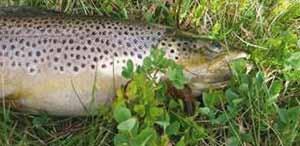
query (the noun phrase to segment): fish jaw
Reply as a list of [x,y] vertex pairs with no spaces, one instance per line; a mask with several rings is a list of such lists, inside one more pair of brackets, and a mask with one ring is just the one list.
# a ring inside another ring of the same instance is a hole
[[207,60],[203,61],[203,60],[199,58],[199,64],[195,64],[189,65],[185,64],[185,70],[184,68],[185,75],[188,79],[190,83],[188,83],[192,90],[192,95],[195,96],[199,96],[203,91],[204,90],[214,88],[214,89],[218,88],[222,88],[226,86],[227,82],[230,78],[231,77],[231,73],[229,64],[233,61],[238,59],[247,58],[247,54],[245,52],[237,51],[233,51],[229,52],[223,52],[218,55],[211,60]]

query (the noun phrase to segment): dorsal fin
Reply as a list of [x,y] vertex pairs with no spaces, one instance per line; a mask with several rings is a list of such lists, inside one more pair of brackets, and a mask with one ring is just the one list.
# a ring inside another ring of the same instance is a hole
[[38,16],[48,16],[59,15],[60,13],[53,10],[45,10],[37,8],[30,7],[24,6],[11,6],[7,7],[0,7],[0,16],[17,16],[21,17]]

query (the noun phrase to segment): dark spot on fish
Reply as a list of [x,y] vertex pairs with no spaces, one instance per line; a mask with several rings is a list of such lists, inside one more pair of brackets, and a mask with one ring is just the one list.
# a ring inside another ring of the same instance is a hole
[[6,50],[6,45],[2,45],[2,49],[5,50]]
[[36,69],[30,68],[29,71],[31,73],[33,73],[35,70]]
[[31,57],[32,56],[32,52],[30,52],[32,51],[28,52],[28,56]]
[[120,45],[122,44],[122,41],[120,40],[119,39],[117,43]]
[[78,72],[79,68],[76,66],[74,66],[73,69],[73,71]]
[[96,57],[94,57],[93,60],[94,62],[98,62],[98,58]]
[[67,54],[64,54],[64,59],[66,60],[68,58]]
[[108,50],[104,50],[104,54],[108,55],[107,54],[109,53]]
[[72,40],[71,38],[69,41],[70,44],[73,44],[74,42],[73,38]]
[[105,40],[107,41],[105,42],[108,47],[110,43],[109,44],[109,40]]
[[64,72],[62,71],[64,71],[64,67],[62,66],[60,66],[60,71]]
[[134,52],[131,51],[130,54],[132,56],[134,56]]
[[117,52],[114,52],[114,56],[117,57],[118,57],[118,56]]
[[63,50],[61,48],[57,48],[57,53],[59,53]]
[[92,53],[95,52],[95,48],[93,47],[91,47],[91,51]]
[[101,53],[101,49],[98,47],[97,46],[97,50],[100,54]]
[[19,56],[20,54],[19,50],[18,52],[17,50],[15,53],[16,56]]
[[136,56],[140,59],[142,59],[142,55],[140,54],[139,54]]
[[91,40],[88,40],[87,42],[90,46],[92,44]]
[[[41,52],[39,51],[37,51],[36,54],[37,57],[41,56]],[[16,51],[16,53],[17,53],[17,52]]]
[[81,57],[78,53],[76,56],[76,60],[77,58],[79,60]]
[[24,41],[24,39],[20,39],[19,43],[23,43]]
[[58,57],[54,57],[54,62],[58,62],[59,58]]
[[95,69],[95,65],[91,65],[91,69]]
[[30,46],[30,42],[28,40],[26,43],[26,46],[30,47],[28,46]]

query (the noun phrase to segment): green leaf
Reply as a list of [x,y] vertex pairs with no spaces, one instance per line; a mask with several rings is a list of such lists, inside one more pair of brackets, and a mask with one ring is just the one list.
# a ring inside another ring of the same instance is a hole
[[228,139],[228,143],[225,145],[232,146],[240,146],[241,145],[237,137],[231,137]]
[[258,72],[256,75],[256,82],[255,82],[257,87],[260,89],[261,88],[263,88],[264,83],[265,79],[264,74],[263,72]]
[[278,113],[280,121],[286,124],[288,121],[288,114],[286,109],[279,109]]
[[194,125],[193,126],[190,131],[191,131],[192,135],[191,136],[195,141],[199,141],[201,139],[206,137],[207,135],[207,134],[204,128],[196,124]]
[[169,108],[172,109],[176,109],[181,106],[180,105],[180,104],[173,99],[171,99],[168,105]]
[[199,108],[199,112],[205,115],[209,115],[211,112],[210,108],[206,107],[201,107],[203,108]]
[[144,71],[149,71],[153,68],[152,67],[151,63],[152,65],[151,58],[148,56],[144,58],[143,63],[143,68],[146,70]]
[[215,38],[219,35],[221,28],[221,24],[218,22],[216,22],[213,27],[212,30],[211,34],[212,33],[211,35]]
[[150,143],[150,140],[154,138],[156,134],[156,131],[152,128],[148,127],[144,129],[139,133],[139,135],[135,137],[134,138],[133,140],[136,146],[146,146],[149,141]]
[[183,89],[186,82],[186,79],[185,79],[182,67],[169,67],[167,72],[167,76],[168,78],[177,89]]
[[132,78],[134,69],[134,66],[132,60],[128,60],[127,65],[126,67],[123,67],[122,75],[123,77],[128,79]]
[[115,146],[130,146],[129,143],[129,137],[126,135],[122,134],[118,134],[114,136],[113,141]]
[[150,107],[150,116],[153,118],[158,118],[158,117],[163,115],[164,110],[162,108],[156,107]]
[[131,118],[127,120],[120,123],[117,127],[118,130],[125,132],[131,132],[131,130],[135,127],[137,123],[137,119],[135,118]]
[[295,52],[293,53],[292,53],[286,61],[284,67],[285,65],[285,70],[292,70],[292,69],[296,70],[300,70],[300,52]]
[[32,122],[34,126],[34,127],[38,127],[42,125],[47,124],[49,122],[49,118],[46,114],[42,114],[42,115],[34,117],[32,121]]
[[186,146],[185,139],[184,137],[180,137],[182,138],[178,141],[180,142],[177,142],[175,146]]
[[136,105],[134,106],[134,110],[139,116],[143,117],[145,114],[145,106],[143,105]]
[[170,122],[168,121],[156,121],[155,123],[162,127],[164,131],[165,131],[170,124]]
[[131,119],[131,113],[129,109],[125,107],[116,107],[118,108],[114,109],[114,111],[113,115],[115,120],[119,123],[120,123],[129,119],[130,117]]
[[176,121],[174,122],[167,127],[166,132],[168,135],[178,135],[179,134],[180,124],[178,121]]
[[231,70],[232,72],[234,77],[239,77],[239,75],[245,73],[246,71],[246,61],[241,59],[233,61],[230,63]]
[[235,94],[235,91],[234,91],[230,88],[225,91],[225,95],[229,98],[229,101],[231,101],[235,99],[239,98],[239,96],[236,92]]
[[276,80],[276,81],[273,82],[269,90],[270,96],[270,97],[267,102],[269,104],[271,104],[276,102],[278,97],[280,94],[280,92],[282,88],[282,84],[281,82]]
[[221,102],[223,98],[222,96],[223,96],[221,92],[213,91],[212,92],[206,93],[206,91],[203,95],[203,98],[205,106],[211,108],[211,109],[215,109],[217,105],[219,105]]

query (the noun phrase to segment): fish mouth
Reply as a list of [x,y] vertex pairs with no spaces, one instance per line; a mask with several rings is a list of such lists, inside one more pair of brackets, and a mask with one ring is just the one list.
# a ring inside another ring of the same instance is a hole
[[230,51],[232,52],[228,52],[224,55],[227,55],[229,61],[231,61],[244,58],[248,58],[249,56],[246,52],[242,51]]
[[185,70],[187,78],[189,79],[189,84],[192,90],[194,95],[198,94],[203,90],[214,88],[213,89],[221,88],[225,87],[227,83],[230,79],[232,75],[230,68],[230,62],[240,59],[243,59],[248,58],[248,54],[246,52],[240,51],[229,51],[231,52],[226,51],[221,53],[208,62],[192,68]]

